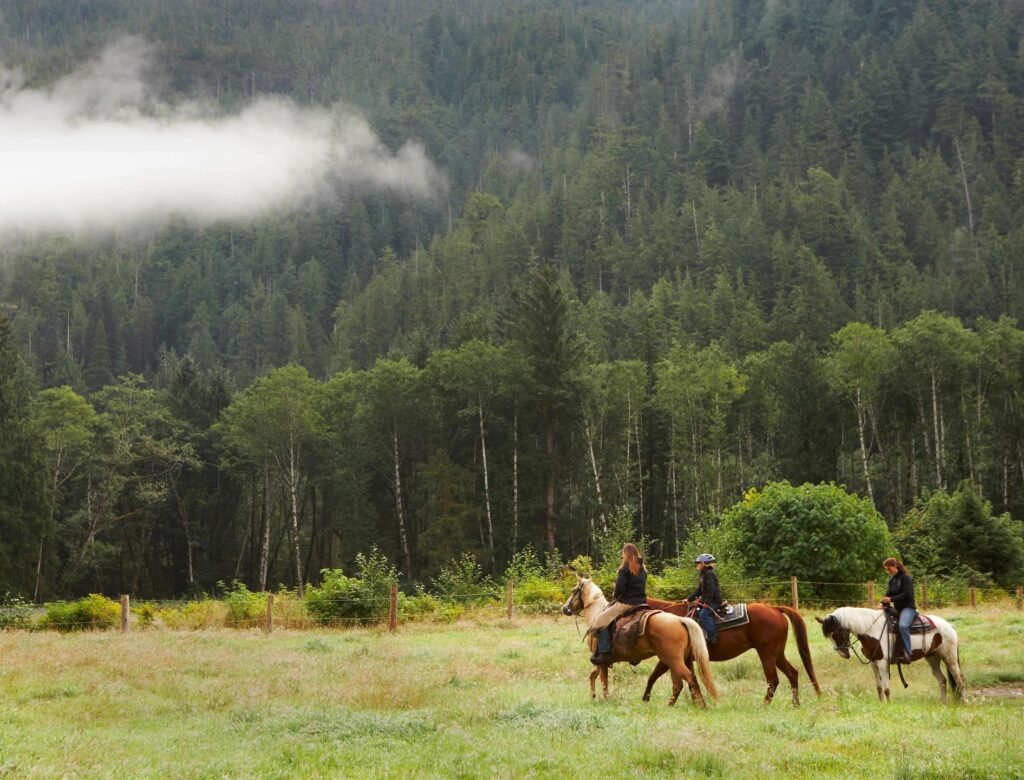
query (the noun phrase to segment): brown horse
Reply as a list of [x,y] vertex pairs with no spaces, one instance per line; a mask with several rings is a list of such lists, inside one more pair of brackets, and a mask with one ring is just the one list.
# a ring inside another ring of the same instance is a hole
[[[798,672],[785,656],[788,631],[787,616],[792,623],[801,660],[817,694],[821,694],[811,658],[806,625],[798,612],[790,607],[753,603],[748,605],[749,622],[744,625],[720,631],[717,642],[708,646],[711,662],[730,660],[751,649],[757,650],[768,686],[764,704],[770,704],[779,684],[777,669],[781,669],[791,684],[794,705],[799,707]],[[688,614],[689,602],[672,602],[649,598],[647,602],[651,607],[682,616]],[[651,690],[657,679],[668,670],[660,661],[649,677],[643,700],[649,701]]]
[[[675,703],[682,689],[683,681],[687,683],[695,704],[702,707],[706,705],[693,671],[695,661],[701,677],[711,696],[717,700],[719,693],[711,671],[707,647],[702,628],[690,618],[663,613],[650,615],[644,634],[629,648],[616,637],[613,643],[613,657],[615,661],[639,662],[656,654],[662,672],[672,670],[673,691],[668,705]],[[562,609],[564,615],[577,615],[582,611],[589,627],[608,604],[600,588],[590,580],[577,576],[577,583]],[[595,697],[595,680],[600,673],[604,695],[608,695],[608,665],[595,666],[590,676],[591,699]],[[589,635],[590,644],[594,643],[595,637]]]

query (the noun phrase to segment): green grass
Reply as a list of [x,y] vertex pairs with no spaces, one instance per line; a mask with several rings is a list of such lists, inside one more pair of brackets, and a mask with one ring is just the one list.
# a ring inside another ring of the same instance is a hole
[[[793,709],[785,682],[770,709],[760,706],[765,686],[754,654],[712,667],[725,694],[721,702],[701,712],[684,699],[668,709],[669,680],[659,681],[650,705],[639,702],[651,661],[638,668],[614,667],[609,701],[590,701],[587,680],[590,667],[572,622],[566,618],[464,619],[452,625],[411,624],[392,636],[375,629],[328,631],[140,631],[125,636],[115,633],[0,633],[0,777],[401,777],[567,777],[594,773],[646,777],[1023,777],[1024,749],[1019,725],[1024,714],[1024,645],[1006,622],[1015,611],[958,610],[962,661],[973,695],[960,707],[941,707],[929,669],[917,663],[907,671],[909,690],[896,685],[890,706],[878,703],[870,669],[832,654],[814,624],[811,648],[826,695],[816,700],[810,685],[802,684],[803,708]],[[791,638],[788,656],[799,662]]]

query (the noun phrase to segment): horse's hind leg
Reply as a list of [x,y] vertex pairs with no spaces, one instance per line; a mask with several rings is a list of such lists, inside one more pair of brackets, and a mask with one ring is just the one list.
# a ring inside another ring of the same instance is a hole
[[953,692],[955,701],[961,701],[963,697],[966,686],[965,680],[959,665],[958,649],[957,644],[954,642],[949,644],[945,653],[943,659],[950,674],[950,681],[953,688]]
[[788,680],[791,686],[793,701],[794,706],[800,707],[798,681],[799,675],[797,670],[788,660],[785,656],[783,649],[776,657],[776,662],[777,668],[781,670]]
[[768,687],[766,693],[764,704],[769,705],[773,698],[776,690],[779,684],[779,680],[776,665],[776,660],[771,651],[762,647],[757,649],[758,655],[761,662]]
[[657,664],[648,679],[646,688],[641,701],[649,702],[652,689],[655,683],[665,672],[669,671],[669,667],[659,660]]
[[934,676],[938,683],[941,701],[945,705],[947,701],[947,685],[946,680],[941,668],[940,658],[935,655],[925,657]]

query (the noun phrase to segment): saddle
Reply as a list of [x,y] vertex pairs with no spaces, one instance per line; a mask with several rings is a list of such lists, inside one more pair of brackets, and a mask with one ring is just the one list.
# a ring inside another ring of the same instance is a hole
[[[915,617],[910,627],[910,634],[925,634],[937,629],[937,626],[926,616],[918,613]],[[887,614],[888,630],[892,633],[898,633],[898,615],[892,610],[886,610]]]
[[609,628],[613,637],[621,642],[627,647],[632,647],[639,637],[644,635],[646,628],[647,622],[652,615],[662,611],[653,609],[648,604],[639,604],[614,620]]
[[[716,627],[719,632],[744,625],[750,622],[746,603],[741,603],[733,604],[728,601],[724,601],[720,611],[713,613],[713,617]],[[687,613],[688,617],[695,619],[699,608],[695,606]]]

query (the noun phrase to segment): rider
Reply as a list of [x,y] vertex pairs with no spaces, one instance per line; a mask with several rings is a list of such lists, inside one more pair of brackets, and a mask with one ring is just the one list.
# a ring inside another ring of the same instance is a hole
[[612,641],[609,625],[618,617],[638,605],[646,604],[646,588],[647,572],[636,545],[632,543],[626,543],[622,550],[622,562],[619,569],[611,600],[608,605],[596,618],[590,629],[597,637],[596,649],[590,661],[596,665],[607,665],[612,663]]
[[886,595],[881,600],[883,605],[890,605],[898,612],[898,625],[903,644],[903,663],[909,664],[911,660],[911,650],[910,627],[917,614],[914,592],[913,579],[905,567],[899,560],[890,557],[883,562],[883,566],[890,576]]
[[697,601],[700,608],[695,617],[704,629],[707,636],[707,643],[712,644],[717,642],[717,630],[713,615],[721,610],[723,599],[718,579],[713,567],[716,561],[713,555],[705,553],[698,556],[695,561],[699,574],[698,588],[689,596],[688,601]]

